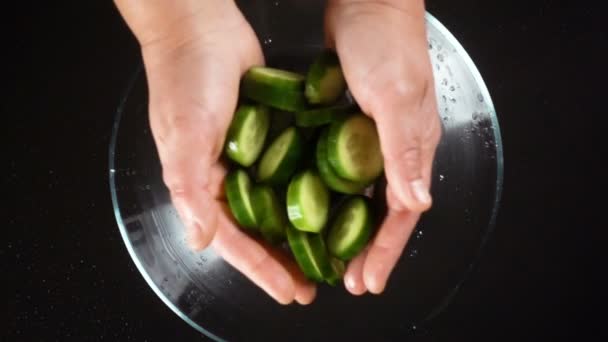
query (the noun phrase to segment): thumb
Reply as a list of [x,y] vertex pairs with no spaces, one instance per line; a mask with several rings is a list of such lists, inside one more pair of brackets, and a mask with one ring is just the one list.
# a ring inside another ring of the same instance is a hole
[[424,91],[413,93],[408,93],[407,88],[392,84],[387,91],[382,92],[382,96],[378,96],[370,108],[378,128],[382,152],[385,160],[385,171],[389,186],[388,190],[389,202],[394,209],[399,210],[406,208],[412,211],[419,212],[426,211],[431,207],[432,199],[429,191],[431,171],[435,147],[439,139],[438,130],[434,126],[434,116],[428,114],[426,102]]

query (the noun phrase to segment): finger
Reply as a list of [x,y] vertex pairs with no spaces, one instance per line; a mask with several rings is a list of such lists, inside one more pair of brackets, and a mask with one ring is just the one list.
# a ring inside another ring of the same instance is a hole
[[382,293],[385,287],[391,272],[399,259],[419,217],[419,213],[404,211],[390,211],[373,241],[370,247],[365,260],[363,268],[363,279],[366,287],[371,293],[378,294]]
[[368,291],[367,290],[363,278],[363,268],[364,264],[367,254],[368,249],[365,249],[348,263],[347,269],[344,275],[344,283],[346,288],[351,294],[356,295],[361,295]]
[[313,302],[316,295],[316,285],[306,278],[296,263],[282,251],[264,244],[265,247],[273,257],[283,265],[291,275],[293,277],[295,284],[295,300],[302,305],[307,305]]
[[[382,150],[385,160],[385,170],[388,182],[391,186],[392,192],[404,206],[413,211],[420,212],[427,210],[431,205],[431,197],[423,176],[423,161],[428,160],[429,148],[424,145],[426,141],[421,135],[422,125],[415,121],[413,113],[405,110],[405,115],[396,112],[396,108],[404,108],[403,106],[395,107],[390,104],[386,105],[382,104],[374,113],[378,128]],[[423,119],[420,115],[415,115],[416,118]],[[408,119],[408,115],[413,116]]]
[[296,286],[294,279],[290,273],[278,260],[273,257],[271,253],[256,241],[241,231],[231,222],[227,216],[221,215],[218,221],[219,225],[218,230],[212,244],[213,247],[225,260],[267,293],[278,302],[285,305],[290,303],[294,300],[296,292]]
[[214,164],[211,168],[209,176],[209,192],[212,198],[218,200],[222,200],[226,199],[225,194],[225,177],[227,173],[227,169],[223,165],[219,164]]

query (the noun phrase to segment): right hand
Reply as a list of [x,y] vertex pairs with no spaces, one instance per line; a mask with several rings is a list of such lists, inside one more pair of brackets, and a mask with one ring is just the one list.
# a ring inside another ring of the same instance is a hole
[[200,250],[211,245],[217,253],[281,304],[287,304],[295,300],[302,304],[308,304],[314,299],[316,291],[314,284],[307,280],[293,261],[242,232],[232,220],[223,196],[223,181],[226,170],[219,161],[227,131],[236,108],[240,78],[251,66],[264,64],[263,55],[255,33],[232,1],[216,0],[175,2],[167,0],[140,2],[129,0],[116,0],[117,5],[140,42],[149,88],[149,115],[152,131],[162,166],[164,181],[170,191],[172,200],[187,230],[188,240],[193,249]]

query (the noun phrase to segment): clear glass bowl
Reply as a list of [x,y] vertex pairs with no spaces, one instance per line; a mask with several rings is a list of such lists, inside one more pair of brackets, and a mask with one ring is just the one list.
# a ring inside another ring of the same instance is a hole
[[[492,231],[501,195],[503,168],[503,157],[499,126],[489,93],[476,67],[463,48],[444,26],[431,16],[427,15],[430,54],[434,68],[437,97],[444,133],[436,155],[432,193],[435,200],[433,208],[423,216],[389,282],[383,295],[354,297],[342,287],[320,286],[316,301],[310,306],[280,306],[210,250],[195,254],[186,247],[184,230],[177,216],[161,178],[161,169],[149,128],[147,113],[147,91],[145,75],[139,66],[117,112],[109,153],[109,173],[112,199],[117,222],[126,247],[142,275],[162,301],[195,329],[216,340],[391,340],[402,339],[429,323],[445,308],[473,267],[488,236]],[[283,61],[286,68],[306,65],[321,50],[323,41],[322,18],[323,1],[292,1],[251,1],[241,6],[262,41],[268,62]]]

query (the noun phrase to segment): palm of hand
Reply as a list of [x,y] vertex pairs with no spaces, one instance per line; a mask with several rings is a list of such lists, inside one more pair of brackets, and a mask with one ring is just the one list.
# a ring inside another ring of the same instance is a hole
[[279,302],[288,303],[295,299],[301,303],[311,302],[315,294],[315,287],[305,279],[294,263],[262,243],[253,239],[238,229],[228,213],[223,195],[223,181],[226,169],[219,161],[226,133],[236,107],[240,77],[251,66],[264,64],[262,53],[255,35],[244,19],[236,24],[227,24],[190,40],[159,56],[155,54],[153,60],[145,59],[150,93],[150,121],[163,169],[163,178],[171,193],[172,200],[186,226],[191,246],[199,250],[210,244],[224,259],[263,289]]

